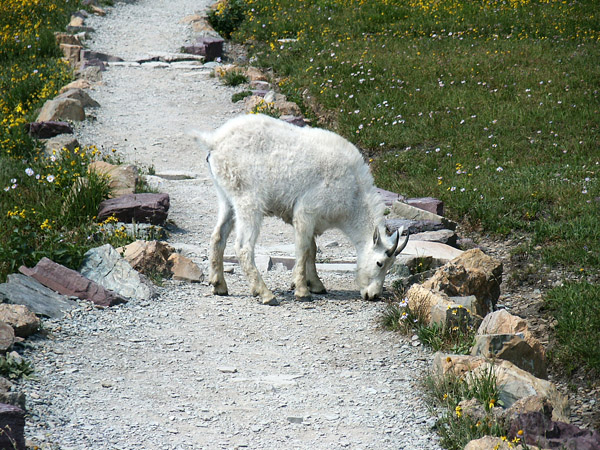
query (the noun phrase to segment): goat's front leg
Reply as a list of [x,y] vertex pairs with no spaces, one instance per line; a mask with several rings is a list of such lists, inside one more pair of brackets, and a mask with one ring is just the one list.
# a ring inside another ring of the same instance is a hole
[[235,222],[232,206],[228,201],[220,198],[218,219],[217,224],[211,236],[210,261],[209,274],[209,282],[213,287],[213,294],[218,295],[228,295],[227,285],[224,277],[223,258],[227,240],[230,234]]
[[307,263],[310,258],[312,235],[313,237],[312,230],[309,231],[303,221],[294,219],[295,239],[296,261],[293,273],[293,285],[295,288],[295,297],[301,300],[310,300],[311,296],[308,286],[307,279]]
[[255,264],[254,255],[254,248],[257,239],[262,217],[258,214],[253,214],[251,218],[238,215],[237,225],[236,252],[243,270],[250,284],[252,295],[260,297],[263,304],[274,305],[280,304],[272,292],[268,289],[261,276]]
[[307,282],[310,292],[318,294],[325,294],[326,290],[323,284],[319,278],[316,269],[316,260],[317,246],[315,241],[315,237],[313,236],[311,241],[309,255],[306,265],[306,270]]

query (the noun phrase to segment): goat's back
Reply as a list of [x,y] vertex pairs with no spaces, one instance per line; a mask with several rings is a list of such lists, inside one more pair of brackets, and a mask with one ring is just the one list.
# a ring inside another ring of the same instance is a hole
[[276,215],[289,222],[294,207],[301,201],[319,210],[319,214],[331,215],[330,221],[342,213],[346,215],[351,208],[363,207],[365,202],[372,202],[374,190],[372,176],[360,153],[354,145],[334,133],[322,129],[306,127],[301,128],[264,115],[244,115],[231,120],[212,133],[198,136],[209,148],[209,161],[211,172],[217,183],[231,197],[248,197],[257,203],[265,214]]

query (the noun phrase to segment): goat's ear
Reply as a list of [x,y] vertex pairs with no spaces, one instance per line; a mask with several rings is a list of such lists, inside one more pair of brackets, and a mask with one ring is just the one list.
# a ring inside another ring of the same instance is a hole
[[380,228],[376,227],[373,236],[373,243],[376,247],[377,246],[381,243],[381,238],[380,234],[379,229]]

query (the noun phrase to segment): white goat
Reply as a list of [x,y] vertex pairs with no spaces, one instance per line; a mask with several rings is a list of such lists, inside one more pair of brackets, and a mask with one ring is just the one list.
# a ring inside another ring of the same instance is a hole
[[317,248],[314,238],[330,228],[338,228],[347,235],[357,249],[357,282],[363,299],[375,299],[381,294],[386,273],[408,240],[398,247],[401,230],[388,237],[383,222],[384,205],[373,184],[372,176],[359,151],[350,143],[334,133],[321,129],[305,127],[301,128],[264,115],[246,115],[232,119],[212,133],[194,133],[200,142],[209,148],[207,160],[217,193],[219,204],[218,221],[211,238],[209,282],[213,285],[213,294],[227,295],[228,291],[223,272],[223,255],[227,239],[235,222],[236,226],[236,252],[251,287],[252,295],[259,295],[264,304],[279,304],[275,297],[265,284],[254,263],[254,248],[264,216],[276,216],[293,225],[295,232],[296,264],[293,273],[293,287],[297,298],[310,298],[310,293],[324,293],[325,289],[316,272],[315,260]]

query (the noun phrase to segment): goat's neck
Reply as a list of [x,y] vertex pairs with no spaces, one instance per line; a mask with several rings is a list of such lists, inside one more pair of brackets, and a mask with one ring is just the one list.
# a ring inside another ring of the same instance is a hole
[[381,222],[381,218],[375,216],[375,215],[371,208],[366,207],[355,211],[353,219],[342,230],[349,238],[356,248],[357,254],[357,259],[361,259],[367,248],[373,244],[373,235],[375,228],[380,226]]

